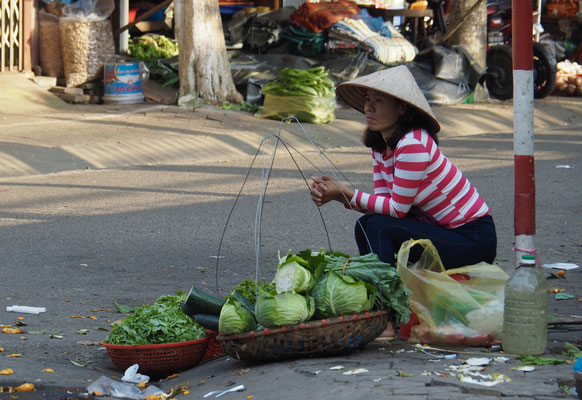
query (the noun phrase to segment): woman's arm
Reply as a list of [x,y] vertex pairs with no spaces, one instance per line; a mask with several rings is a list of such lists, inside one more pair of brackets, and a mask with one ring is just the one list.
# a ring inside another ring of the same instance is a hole
[[374,182],[375,194],[370,194],[356,190],[353,204],[358,208],[380,214],[388,215],[398,218],[404,218],[412,206],[428,167],[430,160],[430,153],[417,137],[410,135],[402,139],[393,155],[395,159],[393,169],[388,169],[384,172],[392,175],[391,190],[388,194],[388,183],[380,172],[380,166],[375,163],[374,174]]

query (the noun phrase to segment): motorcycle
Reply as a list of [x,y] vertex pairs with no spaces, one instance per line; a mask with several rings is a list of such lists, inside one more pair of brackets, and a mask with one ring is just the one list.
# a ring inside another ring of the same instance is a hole
[[[488,32],[487,55],[487,64],[485,80],[490,95],[495,98],[504,100],[513,98],[513,70],[511,42],[512,31],[511,18],[511,2],[504,1],[505,4],[490,1],[487,5],[487,26]],[[556,84],[557,63],[555,59],[541,43],[533,41],[533,50],[534,97],[539,99],[547,96],[553,92]],[[543,31],[537,22],[540,9],[539,4],[532,14],[534,31]]]

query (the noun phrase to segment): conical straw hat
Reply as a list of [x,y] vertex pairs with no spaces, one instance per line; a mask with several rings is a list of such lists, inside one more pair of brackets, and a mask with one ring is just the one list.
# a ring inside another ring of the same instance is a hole
[[366,93],[366,89],[372,89],[387,94],[407,103],[421,111],[427,118],[432,128],[432,133],[436,133],[440,130],[440,126],[424,95],[418,86],[413,76],[405,65],[400,65],[357,78],[353,80],[339,84],[336,88],[336,92],[342,100],[358,111],[364,113],[364,106]]

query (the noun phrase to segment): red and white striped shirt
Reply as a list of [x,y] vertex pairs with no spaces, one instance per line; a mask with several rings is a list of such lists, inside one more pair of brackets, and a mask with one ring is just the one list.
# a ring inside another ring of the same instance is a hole
[[472,221],[489,213],[488,207],[475,188],[451,162],[441,153],[433,139],[425,130],[417,129],[406,134],[398,143],[394,151],[388,156],[380,152],[372,151],[373,161],[374,194],[372,195],[356,190],[350,204],[356,209],[401,218],[406,216],[412,206],[416,206],[433,216],[441,227],[454,228]]

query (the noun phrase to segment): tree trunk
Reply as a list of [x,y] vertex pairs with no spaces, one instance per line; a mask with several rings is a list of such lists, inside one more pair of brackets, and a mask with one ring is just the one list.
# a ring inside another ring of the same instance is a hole
[[[464,23],[450,38],[449,43],[462,46],[470,53],[477,63],[484,69],[486,68],[487,25],[487,11],[486,0],[482,0],[479,5],[466,19]],[[457,21],[461,20],[471,8],[478,0],[458,0],[451,1],[448,28],[453,27]],[[478,85],[475,89],[475,102],[481,102],[488,99],[486,90],[482,86]]]
[[218,0],[175,0],[176,36],[180,49],[179,58],[180,98],[178,103],[197,106],[199,96],[206,104],[218,106],[227,102],[238,103],[243,102],[243,97],[236,89],[233,81],[223,32]]

